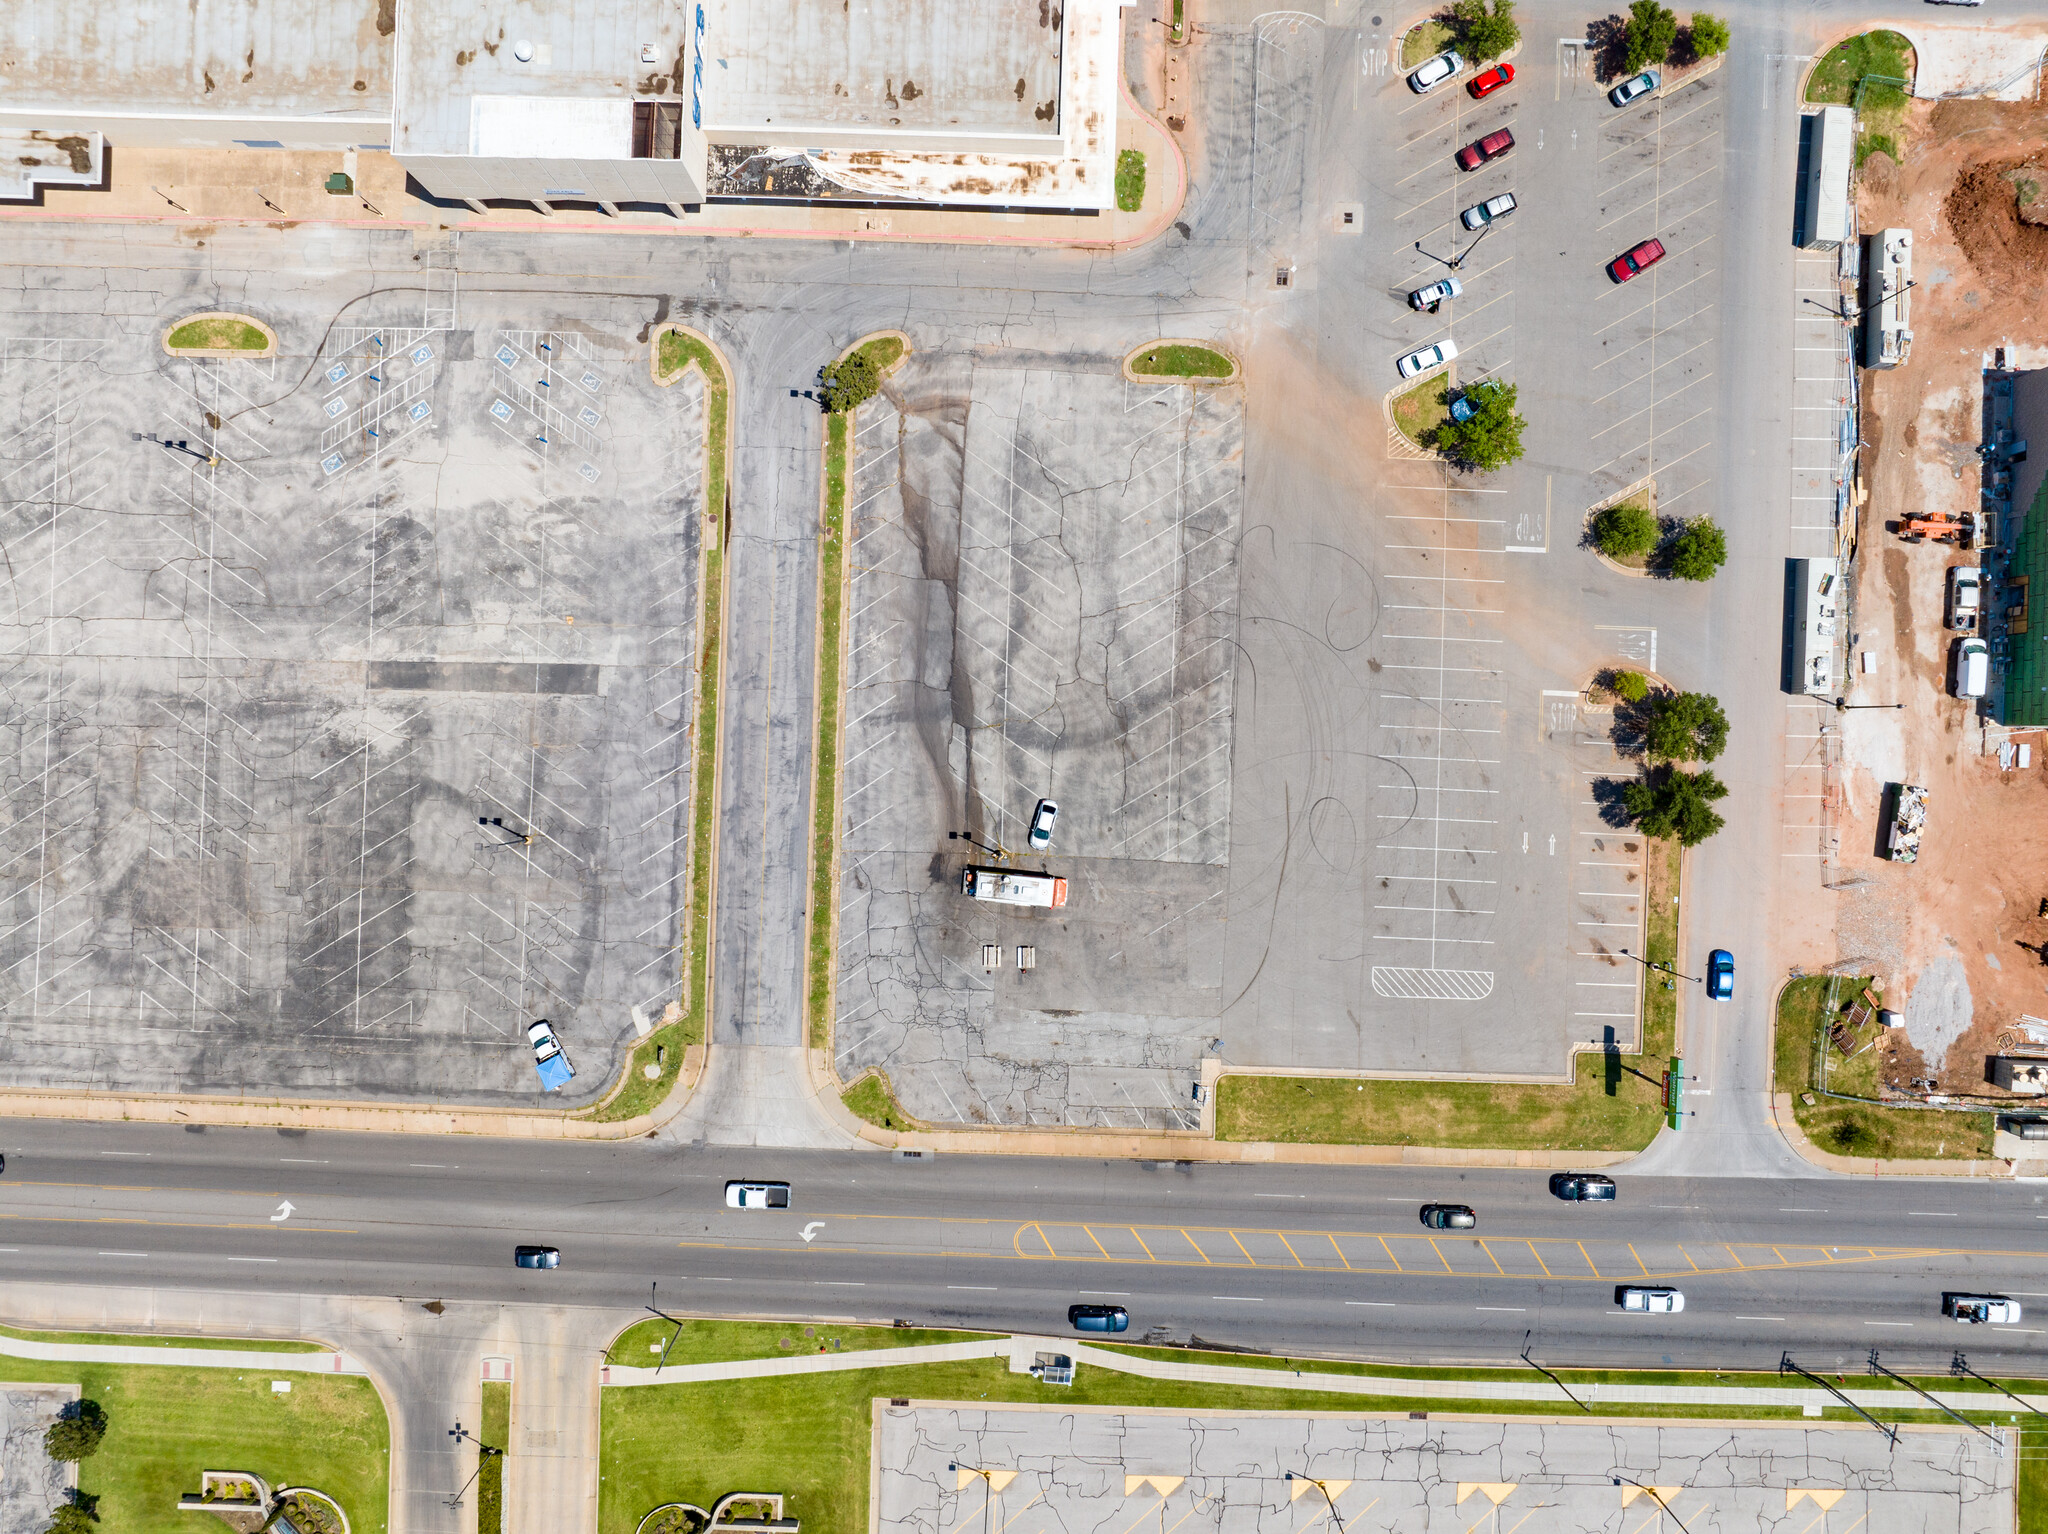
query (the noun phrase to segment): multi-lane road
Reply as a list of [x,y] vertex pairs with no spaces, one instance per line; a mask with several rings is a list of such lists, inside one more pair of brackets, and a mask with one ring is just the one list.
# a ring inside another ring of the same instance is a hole
[[[1530,1350],[1543,1361],[1770,1368],[1787,1347],[1813,1366],[1856,1367],[1871,1346],[1899,1364],[1939,1370],[1959,1345],[1982,1367],[2031,1374],[2048,1355],[2048,1292],[2033,1293],[2048,1246],[2048,1189],[1976,1183],[1623,1178],[1615,1205],[1574,1207],[1551,1198],[1541,1173],[942,1157],[911,1163],[885,1153],[741,1152],[659,1145],[537,1146],[477,1140],[60,1125],[12,1126],[0,1195],[0,1279],[637,1307],[651,1295],[678,1312],[910,1321],[1007,1330],[1062,1329],[1067,1304],[1090,1300],[1124,1305],[1139,1336],[1406,1362],[1496,1360]],[[2003,1291],[2041,1309],[2014,1328],[1964,1328],[1937,1313],[1943,1289]],[[784,1177],[795,1190],[788,1213],[738,1213],[723,1206],[723,1184],[731,1177]],[[1613,1289],[1626,1281],[1674,1284],[1688,1296],[1682,1318],[1620,1314]],[[1468,1202],[1480,1217],[1472,1233],[1428,1233],[1417,1217],[1427,1200]],[[511,1249],[523,1241],[558,1246],[563,1266],[548,1274],[515,1270]]]

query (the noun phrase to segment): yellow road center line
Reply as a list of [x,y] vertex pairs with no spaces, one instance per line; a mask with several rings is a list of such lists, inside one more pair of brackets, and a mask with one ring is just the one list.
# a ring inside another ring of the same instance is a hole
[[1291,1243],[1284,1232],[1275,1232],[1283,1245],[1296,1262],[1298,1267],[1307,1268],[1308,1266],[1302,1259]]
[[1347,1271],[1352,1271],[1352,1266],[1348,1261],[1334,1233],[1326,1233],[1326,1237],[1330,1242],[1340,1262]]
[[1491,1250],[1485,1239],[1481,1238],[1477,1243],[1489,1258],[1494,1261],[1498,1273],[1503,1276],[1507,1276],[1498,1258]]
[[1257,1263],[1238,1236],[1235,1230],[1229,1232],[1232,1239],[1246,1259],[1246,1263],[1253,1267],[1258,1267]]
[[1144,1240],[1142,1234],[1137,1227],[1133,1226],[1129,1228],[1134,1238],[1145,1252],[1148,1259],[1154,1262],[1159,1261],[1148,1244]]

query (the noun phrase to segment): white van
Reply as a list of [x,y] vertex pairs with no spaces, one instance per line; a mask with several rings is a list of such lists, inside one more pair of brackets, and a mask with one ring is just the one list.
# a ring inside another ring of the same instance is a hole
[[1988,648],[1982,639],[1968,638],[1961,641],[1956,658],[1955,695],[1966,699],[1982,699],[1988,690]]

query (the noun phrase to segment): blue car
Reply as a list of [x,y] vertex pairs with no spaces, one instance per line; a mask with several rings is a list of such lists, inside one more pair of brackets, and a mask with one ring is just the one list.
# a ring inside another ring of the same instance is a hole
[[1454,421],[1462,423],[1472,418],[1477,412],[1481,400],[1477,397],[1481,391],[1497,387],[1496,380],[1485,380],[1462,393],[1450,403],[1450,413]]
[[1734,974],[1734,962],[1731,954],[1726,950],[1717,949],[1710,953],[1706,982],[1707,994],[1711,999],[1723,1000],[1732,998]]

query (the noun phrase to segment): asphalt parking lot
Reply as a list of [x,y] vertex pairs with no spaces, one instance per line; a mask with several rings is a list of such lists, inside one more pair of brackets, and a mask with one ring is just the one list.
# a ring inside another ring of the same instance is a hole
[[[4,1053],[13,1085],[538,1103],[527,1024],[548,1016],[581,1070],[566,1099],[597,1096],[636,1007],[652,1017],[675,995],[696,619],[701,403],[690,388],[655,390],[631,319],[593,299],[455,300],[450,289],[373,294],[367,274],[285,281],[267,272],[220,270],[211,285],[144,295],[128,321],[69,310],[69,281],[56,273],[18,306],[0,365],[0,510],[7,522],[5,684]],[[278,330],[283,355],[262,362],[173,360],[158,346],[162,325],[233,290]]]
[[[1235,684],[1236,558],[1242,490],[1241,391],[1127,383],[1115,362],[989,352],[914,352],[858,418],[846,680],[837,1068],[844,1079],[881,1067],[909,1111],[934,1121],[1186,1127],[1199,1111],[1190,1094],[1218,1007]],[[964,865],[993,861],[988,846],[1070,881],[1063,910],[1023,910],[971,900],[959,888]],[[1052,848],[1035,855],[1024,840],[1038,798],[1060,804]]]
[[1044,1405],[984,1410],[925,1403],[885,1405],[875,1415],[879,1510],[885,1526],[941,1534],[987,1519],[1026,1534],[1073,1528],[1168,1527],[1191,1517],[1224,1534],[1292,1534],[1328,1519],[1341,1526],[1511,1528],[1540,1513],[1544,1528],[1571,1531],[1684,1527],[1775,1527],[1882,1534],[2008,1534],[2014,1527],[2015,1434],[1995,1440],[1959,1427],[1906,1427],[1895,1448],[1876,1430],[1858,1426],[1460,1418],[1428,1421],[1374,1414],[1201,1413],[1167,1410],[1063,1407],[1050,1398]]

